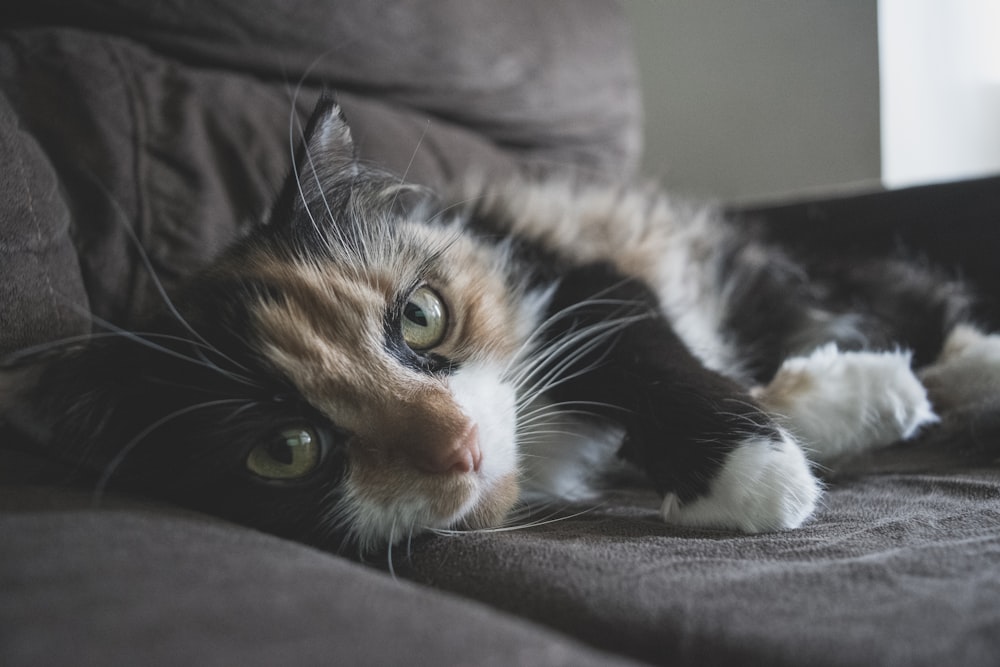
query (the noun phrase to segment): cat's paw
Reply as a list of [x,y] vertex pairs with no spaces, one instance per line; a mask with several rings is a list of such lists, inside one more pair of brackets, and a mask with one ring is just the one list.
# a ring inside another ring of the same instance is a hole
[[821,485],[813,474],[801,449],[789,434],[782,432],[777,440],[756,435],[743,441],[730,454],[709,488],[709,493],[692,501],[681,503],[675,494],[666,494],[661,506],[661,514],[666,522],[682,526],[733,529],[749,533],[756,533],[797,528],[813,514],[821,494]]
[[969,406],[985,399],[994,399],[1000,395],[1000,334],[987,335],[969,325],[959,325],[950,333],[936,362],[922,371],[920,377],[937,409],[946,410]]
[[810,356],[787,359],[767,387],[755,390],[754,394],[775,417],[798,437],[813,460],[826,463],[850,454],[888,445],[912,437],[921,427],[938,421],[924,387],[911,369],[911,353],[904,351],[876,352],[841,352],[833,343],[817,349]]

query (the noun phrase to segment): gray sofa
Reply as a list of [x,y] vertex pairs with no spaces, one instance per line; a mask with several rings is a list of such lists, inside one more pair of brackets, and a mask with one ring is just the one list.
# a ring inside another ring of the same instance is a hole
[[[360,563],[199,514],[137,498],[111,495],[96,503],[89,491],[60,484],[61,470],[35,453],[21,436],[0,423],[0,665],[532,664],[995,665],[1000,659],[1000,472],[994,463],[1000,410],[985,410],[971,420],[941,425],[920,442],[888,451],[862,472],[831,480],[824,506],[814,520],[796,532],[750,536],[666,527],[657,518],[655,497],[643,488],[624,488],[596,507],[563,507],[564,520],[517,531],[419,539],[376,562]],[[325,87],[337,90],[363,157],[433,187],[473,170],[492,175],[570,170],[630,176],[640,151],[639,88],[624,19],[616,4],[596,1],[470,1],[323,3],[316,0],[164,0],[154,3],[37,0],[4,4],[0,16],[0,351],[90,331],[81,308],[128,327],[158,298],[126,231],[134,230],[167,285],[201,264],[264,210],[289,168],[289,118],[304,117]],[[934,258],[962,262],[965,271],[996,295],[995,257],[1000,247],[1000,178],[974,183],[746,211],[777,240],[808,252],[882,252],[901,238]]]

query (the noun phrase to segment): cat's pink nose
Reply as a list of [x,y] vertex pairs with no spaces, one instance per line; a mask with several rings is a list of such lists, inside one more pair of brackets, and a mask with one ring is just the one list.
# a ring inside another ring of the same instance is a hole
[[478,432],[478,428],[474,423],[469,430],[463,435],[455,452],[452,463],[448,470],[454,472],[464,473],[475,472],[479,472],[481,466],[482,454],[479,444]]
[[420,467],[428,472],[437,473],[463,473],[478,472],[481,466],[482,456],[478,435],[478,427],[473,424],[460,436],[453,442],[451,447],[424,458],[420,463]]

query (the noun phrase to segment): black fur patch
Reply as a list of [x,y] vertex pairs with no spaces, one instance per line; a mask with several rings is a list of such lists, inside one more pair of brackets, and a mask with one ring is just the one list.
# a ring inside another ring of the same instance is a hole
[[743,388],[731,380],[705,368],[685,346],[658,309],[655,294],[640,281],[627,278],[603,263],[576,268],[563,277],[552,304],[553,313],[601,294],[601,302],[574,310],[575,318],[565,318],[549,335],[554,338],[622,314],[622,306],[606,301],[619,300],[630,302],[632,314],[644,314],[643,318],[626,326],[614,340],[577,361],[565,375],[574,376],[574,371],[594,367],[553,389],[554,401],[586,401],[605,405],[597,409],[607,418],[625,425],[627,436],[620,454],[646,471],[660,493],[675,492],[684,503],[704,494],[727,456],[745,436],[777,437],[776,427]]

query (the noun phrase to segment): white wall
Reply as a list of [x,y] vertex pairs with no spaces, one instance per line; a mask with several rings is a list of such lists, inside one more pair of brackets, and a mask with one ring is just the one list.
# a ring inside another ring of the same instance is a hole
[[879,0],[879,30],[882,89],[881,107],[883,174],[886,185],[892,187],[1000,173],[1000,0]]
[[729,201],[770,199],[796,193],[858,187],[879,187],[880,167],[877,13],[876,0],[629,0],[624,4],[633,24],[646,100],[646,173],[659,178],[670,190]]

